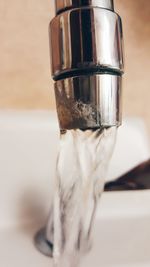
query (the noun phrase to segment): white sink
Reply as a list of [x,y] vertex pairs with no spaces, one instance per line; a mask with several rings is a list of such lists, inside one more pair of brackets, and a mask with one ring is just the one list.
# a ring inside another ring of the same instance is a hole
[[[45,224],[53,194],[53,182],[59,135],[57,121],[54,114],[50,112],[5,112],[0,111],[0,208],[1,212],[0,223],[0,266],[5,267],[35,267],[51,267],[53,262],[36,251],[33,244],[33,236],[38,229]],[[82,261],[82,266],[91,267],[141,267],[150,266],[150,255],[149,251],[150,243],[150,190],[145,191],[104,193],[98,210],[94,236],[93,251]],[[143,122],[139,119],[135,118],[130,118],[125,121],[124,125],[119,131],[117,145],[109,169],[107,180],[115,178],[150,157],[150,152]]]

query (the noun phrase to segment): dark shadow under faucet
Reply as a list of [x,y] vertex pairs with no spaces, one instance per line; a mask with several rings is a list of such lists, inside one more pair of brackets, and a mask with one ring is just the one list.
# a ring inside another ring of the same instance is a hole
[[105,184],[105,191],[114,191],[137,190],[141,190],[150,189],[150,160],[147,161],[141,164],[136,167],[119,178],[113,181],[109,182]]

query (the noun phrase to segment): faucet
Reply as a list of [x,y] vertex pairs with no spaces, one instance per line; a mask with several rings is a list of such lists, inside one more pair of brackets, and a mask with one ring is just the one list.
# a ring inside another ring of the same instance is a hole
[[122,76],[124,68],[123,60],[122,29],[122,24],[119,15],[114,12],[114,7],[113,0],[56,0],[56,15],[51,22],[49,30],[50,38],[51,63],[52,67],[52,76],[55,82],[55,91],[57,111],[60,128],[63,131],[69,129],[94,129],[102,127],[119,126],[121,123],[121,88]]
[[[113,0],[56,0],[56,15],[52,20],[49,27],[52,77],[55,82],[54,86],[56,99],[56,104],[59,124],[61,132],[72,129],[79,129],[83,130],[92,129],[106,128],[114,126],[118,128],[121,124],[121,104],[122,76],[124,71],[123,52],[123,45],[122,26],[121,19],[118,14],[114,12],[114,5]],[[47,255],[51,256],[52,247],[51,238],[52,224],[50,219],[47,228],[39,232],[35,238],[36,245],[40,251]]]

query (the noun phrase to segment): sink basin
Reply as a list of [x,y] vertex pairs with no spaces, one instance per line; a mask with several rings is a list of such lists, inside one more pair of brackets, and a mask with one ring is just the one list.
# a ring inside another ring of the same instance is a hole
[[[82,266],[91,267],[91,266],[98,267],[102,266],[115,267],[150,267],[150,252],[149,254],[150,240],[150,195],[149,191],[137,192],[132,193],[127,192],[119,193],[104,193],[100,204],[100,208],[98,212],[94,233],[93,249],[89,255],[82,260]],[[52,267],[52,260],[40,254],[35,248],[33,244],[33,237],[37,229],[41,226],[38,221],[35,220],[35,222],[30,224],[20,225],[20,227],[12,227],[8,229],[1,229],[0,236],[0,262],[1,266],[6,267],[16,266],[20,267],[34,267],[32,266],[41,267]]]
[[[59,131],[55,114],[51,112],[42,111],[30,112],[19,112],[1,111],[0,114],[0,179],[0,207],[1,211],[0,224],[0,266],[5,267],[9,267],[13,266],[18,267],[48,267],[52,266],[52,260],[40,254],[35,248],[33,242],[33,237],[37,230],[46,223],[50,205],[53,195],[53,182],[55,174],[55,164],[58,148]],[[82,266],[91,267],[91,266],[98,267],[143,267],[150,266],[150,255],[149,251],[150,243],[150,193],[148,189],[144,191],[124,192],[111,192],[104,193],[99,205],[94,233],[93,248],[89,255],[82,260]],[[114,154],[112,159],[106,180],[113,179],[124,173],[150,157],[150,152],[145,128],[143,122],[137,118],[129,118],[125,120],[124,125],[118,132],[118,139]]]

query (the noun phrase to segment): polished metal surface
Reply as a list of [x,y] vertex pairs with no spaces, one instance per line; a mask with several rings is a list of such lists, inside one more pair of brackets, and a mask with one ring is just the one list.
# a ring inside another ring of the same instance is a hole
[[52,59],[52,75],[55,80],[62,78],[63,75],[69,76],[73,76],[81,74],[85,71],[89,73],[100,72],[113,72],[122,73],[124,68],[123,63],[122,29],[121,19],[117,14],[109,10],[101,8],[85,7],[87,8],[81,8],[69,10],[58,15],[51,21],[50,28],[50,44]]
[[46,229],[47,228],[43,228],[39,230],[36,234],[34,238],[34,242],[35,246],[39,252],[48,257],[53,257],[53,244],[49,241],[47,240]]
[[57,110],[58,118],[61,130],[70,129],[94,129],[102,127],[119,126],[121,123],[121,77],[116,75],[102,74],[103,75],[82,76],[60,80],[55,83],[55,90]]
[[76,8],[81,7],[90,6],[104,8],[112,10],[114,10],[113,0],[57,0],[55,1],[56,3],[56,13],[59,13],[63,11],[63,10]]
[[50,22],[50,40],[52,75],[54,80],[56,81],[55,86],[56,102],[59,122],[61,130],[81,128],[81,129],[118,126],[121,124],[121,82],[124,69],[123,54],[123,48],[122,23],[119,15],[114,12],[114,8],[113,1],[109,0],[56,0],[56,17]]

